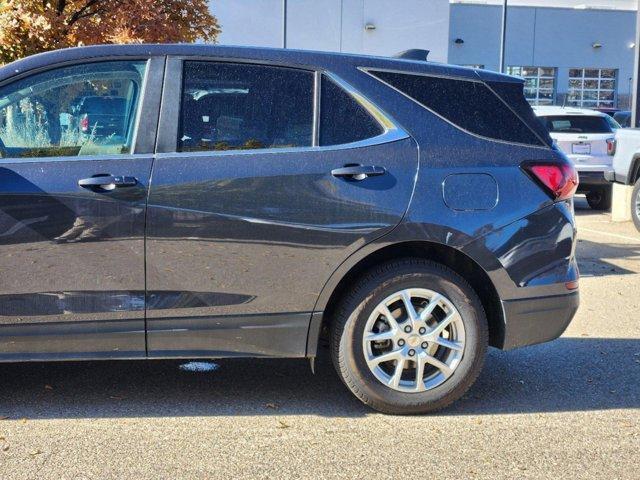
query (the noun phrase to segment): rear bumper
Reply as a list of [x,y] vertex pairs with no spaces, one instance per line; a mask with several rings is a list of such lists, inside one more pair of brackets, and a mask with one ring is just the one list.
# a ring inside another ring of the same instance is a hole
[[569,294],[503,301],[505,323],[504,338],[502,349],[508,350],[524,346],[546,342],[558,338],[565,330],[573,318],[579,306],[579,295],[577,291]]
[[624,185],[628,185],[629,184],[627,175],[624,175],[616,172],[612,170],[613,171],[608,171],[604,173],[604,176],[607,181],[607,182],[614,183],[619,183]]
[[585,190],[581,187],[590,186],[604,186],[609,185],[609,180],[606,178],[610,175],[613,174],[613,170],[606,170],[602,171],[578,171],[579,175],[579,182],[578,191],[582,191]]

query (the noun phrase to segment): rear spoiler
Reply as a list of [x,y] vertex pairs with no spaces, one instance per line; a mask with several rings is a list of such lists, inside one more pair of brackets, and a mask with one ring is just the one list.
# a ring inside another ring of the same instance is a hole
[[422,49],[410,49],[400,52],[393,57],[395,58],[412,60],[421,61],[428,61],[427,58],[430,51]]

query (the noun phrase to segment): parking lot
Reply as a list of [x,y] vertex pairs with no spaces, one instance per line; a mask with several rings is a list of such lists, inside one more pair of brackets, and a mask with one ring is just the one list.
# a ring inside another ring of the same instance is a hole
[[401,475],[447,478],[638,478],[637,462],[640,442],[640,236],[630,223],[612,224],[607,214],[593,213],[581,199],[577,203],[582,304],[579,313],[563,337],[548,344],[510,352],[491,351],[482,374],[474,388],[454,406],[433,416],[395,417],[371,412],[343,387],[326,358],[319,360],[315,376],[303,360],[223,360],[211,372],[182,371],[178,361],[0,365],[0,479],[54,478],[58,479],[111,478],[281,478],[288,477],[395,478]]

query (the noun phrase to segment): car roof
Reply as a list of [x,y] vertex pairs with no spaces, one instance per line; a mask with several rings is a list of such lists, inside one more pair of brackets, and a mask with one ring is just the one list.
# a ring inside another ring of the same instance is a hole
[[496,81],[512,83],[523,83],[522,79],[489,71],[435,62],[330,52],[273,48],[232,46],[223,46],[207,44],[127,44],[125,45],[101,45],[78,47],[55,50],[38,54],[7,64],[0,68],[0,82],[27,71],[51,66],[58,63],[115,57],[140,57],[169,55],[180,56],[213,57],[223,59],[231,59],[280,63],[318,68],[331,69],[347,63],[354,67],[394,70],[411,73],[431,74],[441,76],[462,78],[471,80]]
[[534,106],[533,109],[537,116],[553,116],[557,115],[572,116],[599,116],[604,117],[608,114],[595,110],[575,107],[553,106]]

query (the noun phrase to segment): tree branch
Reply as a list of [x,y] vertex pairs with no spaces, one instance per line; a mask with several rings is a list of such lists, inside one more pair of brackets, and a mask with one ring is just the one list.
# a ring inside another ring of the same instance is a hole
[[64,12],[64,10],[66,7],[66,0],[58,0],[56,10],[57,14],[60,15]]
[[95,12],[87,12],[91,7],[98,4],[104,0],[87,0],[86,4],[72,14],[67,23],[68,25],[72,25],[80,19],[95,14]]

